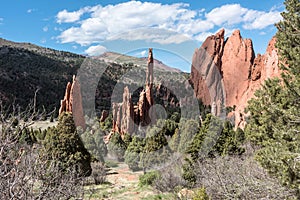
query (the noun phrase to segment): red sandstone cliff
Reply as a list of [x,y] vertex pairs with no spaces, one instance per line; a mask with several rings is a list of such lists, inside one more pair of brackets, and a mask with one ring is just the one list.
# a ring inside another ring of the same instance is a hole
[[73,78],[73,82],[71,84],[69,81],[66,87],[65,95],[63,100],[61,100],[61,105],[59,111],[59,115],[63,112],[71,112],[73,116],[74,121],[76,126],[81,126],[85,131],[86,126],[84,116],[82,104],[82,100],[81,93],[80,85],[74,74]]
[[236,106],[235,112],[230,114],[230,116],[235,116],[235,125],[243,128],[245,124],[243,112],[248,100],[254,97],[254,92],[261,87],[261,85],[266,79],[278,76],[281,74],[278,66],[278,57],[277,50],[275,47],[275,37],[271,40],[264,55],[259,54],[255,58],[252,41],[249,39],[243,39],[240,34],[240,31],[236,30],[226,41],[224,38],[224,30],[222,29],[216,34],[208,37],[199,49],[196,49],[193,57],[190,81],[193,84],[195,93],[198,98],[202,99],[203,103],[212,105],[212,113],[216,115],[221,115],[221,107],[223,103],[226,106]]

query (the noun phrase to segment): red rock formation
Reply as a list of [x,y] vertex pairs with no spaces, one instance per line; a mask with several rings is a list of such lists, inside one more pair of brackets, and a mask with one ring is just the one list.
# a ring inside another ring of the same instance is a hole
[[221,59],[223,54],[224,44],[224,28],[215,35],[209,36],[205,41],[200,48],[195,50],[195,52],[193,56],[191,74],[190,80],[194,88],[195,93],[197,98],[202,100],[205,105],[211,104],[215,101],[222,100],[224,99],[223,85],[221,73],[220,68],[221,70]]
[[121,109],[122,103],[113,103],[113,124],[112,131],[115,132],[121,133],[121,113],[122,115],[121,111],[122,111]]
[[224,42],[224,30],[221,30],[215,35],[208,37],[199,49],[196,49],[193,58],[190,81],[192,82],[196,96],[204,102],[202,103],[213,105],[213,114],[219,115],[221,111],[221,105],[225,103],[225,106],[236,106],[235,112],[230,114],[230,116],[234,116],[236,126],[244,127],[246,123],[244,117],[244,110],[247,105],[247,101],[254,97],[254,92],[261,87],[261,85],[266,79],[280,76],[280,71],[278,65],[278,58],[277,51],[275,47],[275,37],[270,41],[266,53],[263,55],[258,54],[256,58],[254,52],[252,42],[250,39],[242,39],[240,32],[237,30]]
[[149,48],[148,58],[148,62],[146,63],[148,64],[146,74],[146,85],[145,87],[146,97],[149,104],[151,107],[154,103],[153,96],[153,89],[152,91],[153,85],[153,55],[152,48]]
[[130,134],[134,132],[135,128],[135,124],[138,126],[145,126],[150,124],[154,122],[155,118],[154,111],[151,107],[154,103],[153,92],[152,87],[153,89],[153,58],[152,47],[149,50],[148,62],[148,66],[146,74],[146,79],[145,88],[140,94],[139,100],[137,105],[133,105],[130,93],[128,87],[124,87],[123,98],[122,103],[118,104],[119,103],[113,103],[113,125],[112,132],[119,132],[122,136],[126,133]]
[[70,82],[68,82],[66,88],[65,95],[63,100],[61,100],[61,105],[59,111],[59,115],[63,112],[72,112],[72,109],[70,103],[70,93],[72,85]]
[[139,115],[140,125],[145,126],[155,122],[155,113],[154,109],[149,109],[154,105],[153,90],[153,55],[152,48],[149,48],[148,59],[147,64],[146,79],[145,88],[146,89],[141,92],[138,104],[139,108]]
[[130,133],[132,133],[134,129],[134,111],[133,104],[130,93],[128,87],[125,87],[124,90],[123,96],[122,113],[122,119],[121,130],[121,134]]
[[144,89],[140,94],[139,100],[138,103],[138,112],[139,120],[139,124],[143,126],[149,125],[151,121],[149,114],[150,105],[147,99],[147,94]]
[[81,93],[80,85],[75,76],[74,74],[73,78],[73,82],[72,83],[68,82],[66,89],[65,95],[63,100],[61,100],[61,105],[59,111],[59,115],[63,112],[71,112],[73,116],[74,121],[76,126],[81,126],[85,131],[86,126],[84,116],[82,104],[82,100]]
[[255,55],[254,52],[252,42],[250,39],[242,39],[241,34],[240,36],[240,31],[236,30],[228,39],[225,44],[223,53],[222,58],[222,64],[221,69],[223,77],[224,85],[226,93],[226,102],[225,102],[227,106],[231,106],[239,104],[239,99],[240,101],[242,95],[244,94],[248,87],[249,78],[249,74],[251,71],[251,67],[253,63]]
[[281,70],[279,68],[279,60],[277,48],[275,47],[276,39],[274,36],[269,43],[269,44],[266,51],[263,55],[258,54],[254,61],[254,62],[251,68],[250,80],[249,81],[247,91],[246,89],[243,95],[242,95],[236,105],[235,119],[236,127],[238,126],[242,128],[246,125],[246,123],[244,117],[245,117],[244,110],[246,108],[248,100],[249,100],[254,97],[254,94],[256,90],[260,89],[265,80],[270,79],[268,78],[280,77]]

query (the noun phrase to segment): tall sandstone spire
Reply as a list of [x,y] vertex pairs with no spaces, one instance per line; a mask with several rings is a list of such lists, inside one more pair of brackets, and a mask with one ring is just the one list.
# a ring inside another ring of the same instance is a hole
[[154,106],[153,89],[153,55],[152,48],[149,48],[149,52],[147,66],[146,76],[145,87],[140,94],[139,99],[137,105],[133,105],[132,99],[131,98],[131,94],[127,85],[124,89],[122,102],[118,103],[114,102],[113,105],[113,125],[112,132],[117,132],[123,135],[126,133],[132,134],[135,130],[136,127],[141,126],[146,126],[150,124],[155,122],[155,111],[152,109],[150,109],[153,104]]
[[154,103],[153,96],[153,69],[154,65],[153,60],[153,53],[152,48],[149,48],[148,57],[147,65],[146,80],[146,87],[145,85],[146,91],[146,97],[149,104],[151,107]]

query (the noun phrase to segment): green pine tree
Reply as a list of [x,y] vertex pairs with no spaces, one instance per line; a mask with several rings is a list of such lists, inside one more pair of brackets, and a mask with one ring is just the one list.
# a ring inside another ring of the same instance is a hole
[[246,133],[249,140],[260,147],[256,154],[256,158],[261,164],[265,168],[273,175],[275,175],[283,184],[295,189],[300,197],[300,105],[300,4],[299,0],[285,0],[286,11],[282,13],[283,20],[276,24],[278,31],[276,35],[276,46],[278,49],[281,63],[281,67],[284,71],[282,75],[282,80],[279,79],[269,80],[265,83],[262,90],[256,92],[256,99],[252,99],[249,103],[248,109],[251,113],[251,117],[248,125],[246,129]]
[[136,171],[142,169],[139,167],[140,163],[140,153],[142,153],[145,145],[145,140],[139,137],[135,136],[133,136],[132,140],[129,144],[125,152],[125,162],[129,167],[131,170]]
[[180,142],[180,132],[178,128],[176,128],[172,137],[170,141],[169,140],[169,145],[170,149],[174,152],[177,152],[178,150],[178,149]]
[[127,147],[125,143],[122,139],[121,135],[118,133],[114,133],[110,139],[110,140],[107,146],[108,152],[111,156],[113,156],[119,161],[124,161],[124,155]]
[[76,127],[71,113],[64,113],[59,116],[59,121],[57,127],[52,128],[48,130],[45,138],[43,142],[44,149],[41,154],[42,157],[47,160],[57,161],[62,164],[62,169],[67,168],[73,166],[77,166],[79,176],[89,176],[91,173],[91,155],[84,146],[76,130]]
[[171,151],[168,145],[167,139],[166,138],[164,134],[164,130],[154,126],[149,130],[147,132],[147,136],[145,139],[145,146],[140,154],[140,163],[139,167],[143,169],[143,170],[145,174],[146,170],[151,168],[155,166],[158,166],[165,162],[169,158]]

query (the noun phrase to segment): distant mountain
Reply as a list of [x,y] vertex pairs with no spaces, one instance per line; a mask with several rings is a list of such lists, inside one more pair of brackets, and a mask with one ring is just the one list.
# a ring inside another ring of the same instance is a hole
[[82,63],[82,59],[86,58],[85,57],[85,56],[72,53],[64,51],[60,51],[49,48],[46,48],[42,47],[29,43],[20,43],[14,42],[0,38],[0,46],[1,48],[8,47],[21,50],[27,50],[33,53],[50,58],[56,60],[58,60],[66,62],[74,63],[78,62],[78,58]]
[[[133,63],[136,65],[146,68],[147,62],[148,57],[139,58],[126,55],[119,54],[114,52],[106,52],[98,57],[99,59],[103,59],[106,62],[116,62],[121,64],[126,63]],[[174,68],[166,65],[162,62],[156,59],[154,59],[154,63],[155,69],[161,71],[178,72],[178,73],[182,72],[180,69]]]

